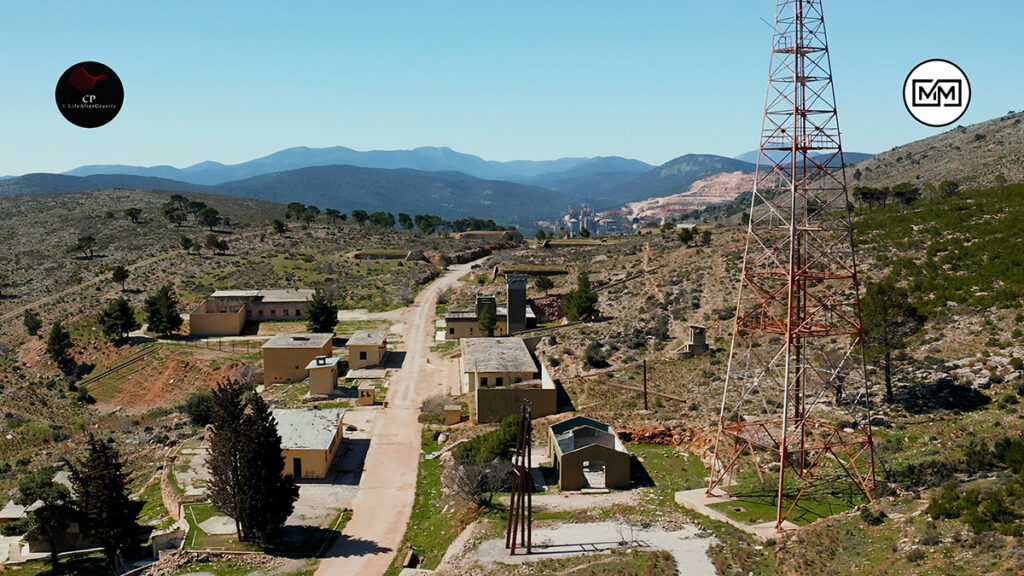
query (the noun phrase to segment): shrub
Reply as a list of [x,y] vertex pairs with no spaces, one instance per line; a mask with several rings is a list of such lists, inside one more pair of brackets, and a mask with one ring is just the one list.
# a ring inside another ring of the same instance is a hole
[[421,413],[419,419],[421,423],[438,424],[443,424],[444,420],[444,406],[449,403],[448,396],[443,394],[437,394],[429,397],[424,401],[420,408]]
[[182,412],[188,415],[193,424],[201,427],[210,424],[212,420],[214,401],[213,393],[209,391],[193,393],[187,399],[185,403],[181,408]]
[[861,509],[859,514],[862,521],[863,521],[870,526],[877,526],[882,524],[887,517],[887,516],[882,510],[873,510],[867,506]]
[[607,355],[602,346],[597,340],[593,340],[587,347],[585,351],[585,360],[587,364],[594,368],[602,368],[608,366]]
[[472,462],[483,463],[489,463],[496,459],[510,459],[516,445],[519,427],[522,416],[518,414],[513,414],[502,420],[497,429],[473,438],[457,447],[453,454],[455,461],[460,465]]

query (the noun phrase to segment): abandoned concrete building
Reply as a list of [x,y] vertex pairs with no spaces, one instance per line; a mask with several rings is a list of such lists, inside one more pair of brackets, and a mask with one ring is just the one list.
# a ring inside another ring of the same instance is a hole
[[508,306],[498,306],[494,296],[477,296],[475,311],[448,311],[445,316],[445,338],[450,340],[471,337],[487,337],[489,334],[480,334],[479,319],[485,309],[490,309],[496,320],[493,336],[506,336],[537,327],[537,317],[527,302],[527,275],[505,275]]
[[282,453],[285,459],[284,475],[293,475],[296,479],[305,478],[325,478],[343,439],[342,422],[345,410],[341,409],[275,409],[272,413],[281,437]]
[[479,423],[494,422],[519,411],[524,399],[529,399],[533,404],[533,417],[540,417],[557,413],[557,387],[543,366],[539,369],[533,355],[521,338],[506,337],[502,338],[463,338],[460,343],[461,355],[460,360],[461,392],[474,395],[474,421]]
[[224,290],[216,291],[191,311],[189,318],[190,334],[197,337],[238,335],[242,333],[246,321],[281,320],[305,320],[305,305],[312,298],[314,291],[307,289],[274,289],[272,290]]
[[350,337],[346,344],[349,357],[349,370],[356,370],[370,366],[375,366],[382,363],[387,353],[387,330],[359,330]]
[[683,347],[682,354],[690,356],[703,354],[707,354],[710,350],[709,346],[706,342],[706,327],[699,325],[689,325],[689,341]]
[[621,440],[609,425],[581,416],[577,416],[551,426],[549,430],[549,455],[558,473],[558,484],[561,491],[610,488],[623,489],[630,487],[630,455]]
[[[26,536],[19,539],[12,538],[4,544],[8,562],[20,562],[28,559],[29,555],[50,552],[50,545],[45,538],[30,538]],[[69,524],[56,534],[57,550],[62,551],[78,550],[95,546],[82,532],[79,523],[69,517]],[[39,500],[27,505],[17,504],[12,498],[0,511],[0,526],[10,523],[24,521],[31,512],[43,506],[43,502]],[[73,488],[68,470],[60,470],[53,475],[52,480],[73,492]],[[0,572],[4,571],[0,565]]]
[[300,381],[307,377],[307,366],[319,356],[331,357],[332,353],[332,342],[333,334],[323,333],[303,333],[299,334],[278,334],[261,346],[264,358],[264,384],[269,384]]
[[309,375],[309,391],[310,395],[330,395],[334,390],[337,385],[339,367],[338,369],[339,358],[331,356],[320,355],[316,357],[306,365],[306,369]]

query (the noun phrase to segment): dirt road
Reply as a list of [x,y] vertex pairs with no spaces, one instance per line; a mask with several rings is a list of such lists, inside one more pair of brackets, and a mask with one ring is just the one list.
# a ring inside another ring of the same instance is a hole
[[435,332],[434,326],[436,302],[439,294],[456,283],[474,263],[455,266],[420,292],[414,303],[403,311],[403,334],[405,355],[402,367],[392,379],[387,398],[389,405],[376,420],[358,494],[353,504],[353,515],[342,534],[331,546],[315,575],[379,576],[385,572],[398,550],[413,506],[421,439],[421,426],[417,421],[420,403],[430,394],[448,391],[443,385],[444,372],[427,363],[430,345]]

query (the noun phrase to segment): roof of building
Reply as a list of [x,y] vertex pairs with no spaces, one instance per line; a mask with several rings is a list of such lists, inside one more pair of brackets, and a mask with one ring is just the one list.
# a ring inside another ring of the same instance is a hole
[[538,368],[530,352],[521,338],[506,338],[462,338],[461,343],[462,360],[465,372],[506,373],[537,372]]
[[314,291],[309,289],[269,289],[265,290],[217,290],[209,298],[258,298],[265,302],[305,302],[312,298]]
[[358,390],[376,390],[376,386],[374,384],[370,383],[362,383],[358,385]]
[[340,426],[345,409],[274,409],[273,414],[282,442],[282,449],[301,449],[328,450]]
[[216,290],[209,298],[250,298],[257,297],[260,291],[258,290]]
[[320,368],[326,368],[335,367],[339,361],[339,357],[330,356],[322,357],[324,356],[319,356],[309,362],[305,368],[308,370],[312,370]]
[[314,294],[314,290],[308,289],[274,289],[270,290],[260,290],[259,294],[262,298],[262,302],[305,302],[311,299]]
[[386,343],[388,330],[359,330],[350,337],[347,342],[347,346],[378,346]]
[[321,348],[333,339],[333,334],[325,333],[300,333],[298,334],[280,334],[276,335],[264,344],[261,348],[313,348],[317,349]]
[[551,426],[550,430],[556,441],[558,454],[564,454],[593,445],[599,445],[612,450],[627,453],[624,445],[609,425],[581,416],[577,416]]

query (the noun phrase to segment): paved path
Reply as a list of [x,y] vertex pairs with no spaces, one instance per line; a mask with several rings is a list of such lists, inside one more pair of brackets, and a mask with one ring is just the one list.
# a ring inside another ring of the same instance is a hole
[[608,522],[565,524],[549,529],[534,529],[533,534],[533,553],[510,556],[504,545],[504,538],[483,541],[472,555],[481,564],[487,565],[497,562],[508,564],[522,564],[547,559],[569,557],[608,552],[620,547],[621,542],[639,550],[667,550],[675,558],[679,572],[688,576],[714,576],[717,572],[707,553],[708,548],[715,540],[709,537],[696,527],[688,525],[679,530],[670,532],[658,529],[650,529]]
[[402,368],[392,378],[387,397],[389,407],[382,411],[371,432],[371,442],[360,484],[359,494],[353,503],[353,515],[342,534],[327,552],[315,575],[362,576],[379,576],[387,570],[401,543],[413,506],[421,441],[421,425],[417,422],[421,400],[434,393],[443,392],[443,371],[426,362],[433,336],[436,302],[439,294],[456,283],[475,262],[455,266],[421,291],[413,304],[403,311],[405,357]]

